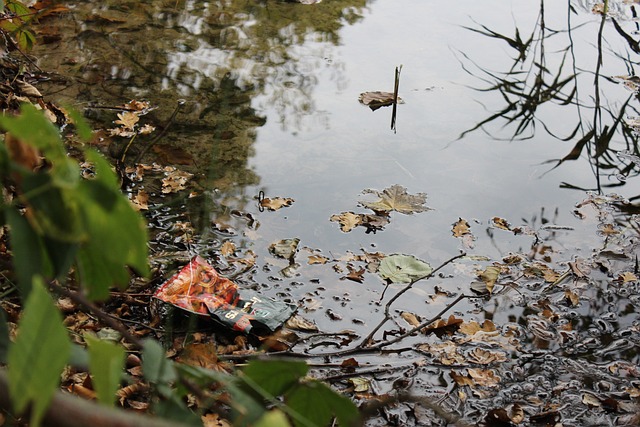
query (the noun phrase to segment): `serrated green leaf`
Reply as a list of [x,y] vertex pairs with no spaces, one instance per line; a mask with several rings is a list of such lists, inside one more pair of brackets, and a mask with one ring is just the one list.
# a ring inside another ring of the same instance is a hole
[[108,341],[101,340],[90,335],[86,335],[85,339],[87,343],[90,357],[89,364],[94,388],[97,393],[98,401],[108,406],[113,406],[116,396],[116,392],[119,388],[125,361],[125,350],[120,346]]
[[144,348],[142,354],[142,365],[144,378],[148,381],[155,384],[164,384],[172,382],[176,380],[177,374],[172,361],[166,358],[165,351],[157,341],[149,339],[144,341]]
[[394,283],[409,283],[413,281],[424,277],[430,274],[433,270],[429,264],[414,257],[409,255],[396,254],[388,256],[382,259],[378,269],[378,273],[383,279],[387,279]]
[[308,371],[308,365],[304,362],[273,360],[267,361],[253,360],[244,368],[243,373],[261,387],[265,391],[273,396],[279,396],[292,386],[297,383],[299,379],[305,376]]
[[[314,426],[328,426],[334,416],[338,419],[338,422],[341,427],[347,427],[353,425],[359,419],[359,414],[355,405],[347,398],[338,394],[326,385],[318,381],[311,380],[306,382],[300,383],[288,391],[285,396],[285,402],[292,410],[301,415]],[[299,426],[308,425],[308,423],[299,420],[294,417],[294,425]]]
[[58,386],[60,375],[69,357],[70,351],[70,344],[67,332],[62,322],[62,317],[40,278],[35,278],[33,282],[33,289],[26,302],[21,320],[19,324],[18,335],[14,344],[10,347],[8,355],[8,369],[9,387],[12,403],[17,413],[23,412],[31,402],[31,425],[38,426]]

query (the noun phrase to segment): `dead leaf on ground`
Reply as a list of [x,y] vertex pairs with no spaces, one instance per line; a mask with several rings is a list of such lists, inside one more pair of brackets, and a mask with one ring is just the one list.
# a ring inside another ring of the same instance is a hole
[[232,427],[232,424],[227,421],[226,419],[222,418],[217,414],[213,414],[202,415],[201,420],[203,424],[203,427]]
[[363,191],[364,194],[375,194],[380,199],[372,202],[366,201],[361,201],[360,204],[366,208],[371,209],[377,212],[396,211],[405,214],[412,214],[432,210],[425,205],[427,196],[425,193],[417,193],[413,195],[407,193],[407,189],[399,185],[394,185],[385,189],[381,192],[376,190],[368,189]]
[[346,232],[350,232],[354,228],[360,224],[361,220],[361,214],[356,214],[352,212],[344,212],[338,215],[333,215],[330,217],[330,221],[335,222],[339,222],[341,231]]
[[275,211],[285,207],[291,206],[295,199],[289,198],[285,198],[277,197],[275,198],[265,198],[260,201],[260,206],[264,207],[271,211]]
[[117,113],[118,121],[117,119],[114,123],[119,125],[123,127],[124,129],[129,130],[133,130],[140,119],[139,115],[136,112],[125,111],[121,113]]
[[217,356],[218,349],[216,347],[214,343],[197,343],[195,344],[187,345],[176,359],[176,362],[192,366],[200,367],[220,372],[231,372],[233,366],[228,362],[220,361]]

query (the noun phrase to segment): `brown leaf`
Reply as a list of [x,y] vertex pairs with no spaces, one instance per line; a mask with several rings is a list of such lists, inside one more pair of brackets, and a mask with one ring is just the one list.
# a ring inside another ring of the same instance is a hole
[[345,359],[340,365],[342,370],[349,373],[354,372],[356,367],[357,369],[360,365],[359,364],[355,358],[348,358],[350,359]]
[[279,329],[279,330],[272,334],[268,336],[264,337],[259,337],[261,344],[261,348],[267,351],[274,352],[288,351],[299,339],[295,333],[291,331],[287,331],[283,329]]
[[575,307],[579,305],[580,300],[578,295],[572,291],[568,289],[564,291],[564,297],[571,307]]
[[501,267],[496,265],[492,265],[494,266],[489,266],[477,276],[484,282],[489,293],[492,293],[492,291],[501,271]]
[[465,220],[461,218],[457,221],[457,222],[453,224],[452,232],[455,237],[461,237],[466,234],[470,234],[470,228],[469,223]]
[[473,380],[474,384],[479,386],[494,387],[498,385],[501,380],[501,378],[495,375],[494,370],[486,370],[482,369],[468,368],[467,370],[469,375]]
[[359,283],[363,283],[364,281],[364,276],[363,276],[366,270],[362,266],[362,268],[356,270],[351,264],[347,264],[347,268],[349,271],[349,273],[341,278],[341,279],[345,279],[354,281]]
[[320,264],[326,264],[330,259],[321,255],[310,255],[308,258],[308,263],[309,265]]
[[31,145],[23,142],[9,133],[5,134],[4,142],[11,160],[17,164],[31,171],[42,165],[42,159],[38,150]]
[[139,211],[142,210],[148,210],[149,208],[148,204],[149,196],[147,192],[143,189],[140,189],[131,200],[131,202],[133,205],[134,209]]
[[479,348],[475,348],[470,352],[468,354],[469,361],[473,363],[482,364],[490,364],[498,362],[503,362],[507,360],[505,353],[498,351],[491,351]]
[[283,198],[277,197],[272,199],[270,198],[265,198],[260,201],[260,205],[268,210],[275,211],[283,207],[287,207],[291,205],[295,200],[291,198]]
[[494,227],[509,231],[511,231],[511,225],[505,219],[498,217],[492,217],[491,221]]
[[418,327],[421,323],[420,319],[415,314],[408,312],[404,311],[400,313],[400,317],[404,319],[407,323],[413,327]]
[[339,222],[341,231],[345,232],[349,232],[358,225],[361,221],[361,215],[350,212],[344,212],[338,215],[332,215],[329,221],[335,222]]
[[318,328],[316,324],[308,320],[297,314],[288,319],[286,323],[286,327],[291,329],[296,330],[307,332],[317,332]]
[[440,338],[445,335],[451,335],[458,330],[463,321],[464,320],[456,318],[453,314],[447,320],[441,319],[431,324],[424,329],[424,333],[433,333]]
[[218,414],[211,413],[211,414],[202,415],[201,420],[203,424],[203,427],[232,427],[232,424],[225,419],[220,417]]
[[481,326],[475,321],[465,322],[460,325],[459,330],[462,333],[466,335],[473,335],[480,331],[485,332],[491,332],[496,331],[496,327],[491,320],[486,319]]
[[216,355],[219,351],[213,343],[194,343],[186,346],[181,353],[176,359],[176,362],[192,366],[195,366],[220,372],[230,372],[232,369],[232,365],[228,362],[220,361]]
[[220,252],[223,256],[228,257],[234,254],[236,250],[236,248],[235,244],[231,241],[226,240],[220,247]]
[[423,212],[431,209],[425,206],[427,196],[424,192],[413,195],[408,194],[406,188],[399,185],[394,185],[381,192],[369,189],[364,191],[365,194],[369,193],[378,196],[379,200],[371,202],[361,201],[360,204],[365,207],[373,210],[377,212],[394,211],[405,214],[410,214]]
[[162,180],[162,193],[172,193],[180,191],[185,189],[187,181],[193,176],[192,174],[178,170],[174,168],[169,168],[169,171],[166,172],[167,176]]
[[453,365],[462,365],[468,363],[467,359],[459,352],[459,346],[448,340],[441,343],[431,344],[419,344],[418,349],[434,356],[443,364],[448,366]]
[[[376,91],[370,91],[359,94],[359,102],[364,105],[369,106],[373,110],[377,109],[384,106],[389,106],[394,104],[394,93],[390,92]],[[402,99],[398,96],[397,103],[403,103]]]
[[138,122],[140,118],[136,112],[125,111],[117,114],[118,118],[114,123],[120,125],[127,130],[133,130],[135,126]]

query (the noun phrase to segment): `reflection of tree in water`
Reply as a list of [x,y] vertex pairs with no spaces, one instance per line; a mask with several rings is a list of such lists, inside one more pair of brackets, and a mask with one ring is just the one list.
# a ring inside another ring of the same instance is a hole
[[[567,28],[561,31],[548,28],[545,22],[545,1],[541,0],[536,24],[531,33],[524,36],[517,27],[514,35],[502,35],[482,25],[470,30],[506,43],[515,51],[512,66],[505,72],[490,71],[463,53],[463,66],[468,72],[481,78],[487,85],[479,91],[498,93],[504,102],[503,107],[461,134],[460,139],[475,131],[482,130],[494,137],[498,136],[489,126],[499,124],[510,130],[509,139],[530,139],[541,129],[556,139],[575,143],[572,149],[565,157],[554,162],[556,167],[569,160],[576,160],[583,154],[587,154],[596,182],[594,189],[600,192],[605,187],[624,186],[626,179],[640,174],[640,165],[633,160],[639,155],[638,134],[626,119],[627,115],[639,115],[633,101],[639,91],[621,103],[609,102],[606,94],[611,84],[618,84],[614,78],[601,74],[604,46],[609,46],[603,36],[606,26],[612,25],[628,46],[623,53],[608,54],[605,60],[621,60],[632,76],[637,62],[635,57],[640,51],[633,48],[638,45],[629,34],[624,33],[618,21],[630,7],[617,4],[609,10],[615,11],[615,18],[609,13],[593,15],[601,20],[597,33],[597,60],[587,69],[578,69],[573,33],[578,27],[572,24],[571,18],[577,16],[579,10],[591,13],[592,5],[582,2],[567,1]],[[562,117],[566,117],[568,108],[573,110],[573,122],[560,122],[552,116],[562,108]],[[557,49],[557,38],[565,37],[561,48]],[[562,183],[565,188],[578,188],[568,183]],[[553,36],[553,51],[547,48]]]
[[[194,158],[193,167],[201,172],[210,165],[211,184],[222,192],[239,193],[247,185],[259,183],[259,178],[247,165],[257,129],[266,122],[251,105],[260,94],[280,112],[282,125],[301,124],[303,117],[314,114],[313,92],[316,82],[316,74],[320,68],[335,70],[336,85],[342,81],[339,64],[330,62],[331,48],[339,42],[338,32],[343,26],[359,19],[367,0],[338,0],[310,6],[274,1],[250,3],[234,0],[212,3],[189,0],[183,2],[149,1],[96,4],[80,2],[72,6],[73,13],[56,18],[63,35],[59,46],[43,45],[35,53],[43,69],[56,71],[64,78],[51,86],[47,93],[59,92],[59,98],[96,105],[115,106],[134,98],[147,99],[160,108],[155,113],[154,124],[162,127],[180,97],[188,101],[162,142],[171,143]],[[115,111],[92,109],[92,114],[109,128],[115,117]]]

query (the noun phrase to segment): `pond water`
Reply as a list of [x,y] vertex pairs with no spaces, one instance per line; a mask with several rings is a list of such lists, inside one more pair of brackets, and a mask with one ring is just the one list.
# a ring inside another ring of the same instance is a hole
[[[605,21],[590,1],[458,1],[445,4],[427,0],[338,0],[309,5],[271,1],[169,1],[72,2],[68,13],[45,19],[41,31],[49,36],[34,52],[43,71],[52,73],[41,89],[47,99],[81,108],[97,127],[113,128],[118,106],[133,99],[149,101],[156,109],[140,120],[157,127],[156,133],[139,137],[127,153],[129,163],[152,143],[140,160],[174,166],[194,175],[184,191],[162,194],[157,182],[134,182],[129,189],[134,196],[142,186],[151,195],[149,217],[158,281],[196,251],[215,260],[222,271],[235,274],[243,268],[219,253],[223,242],[233,242],[237,258],[255,258],[255,268],[237,275],[238,282],[268,295],[301,303],[301,312],[328,333],[349,328],[364,337],[382,317],[382,304],[401,286],[392,284],[383,297],[384,284],[376,274],[365,272],[362,283],[344,279],[350,268],[359,270],[363,264],[345,258],[349,252],[407,253],[436,266],[464,250],[477,257],[448,266],[443,274],[414,288],[392,308],[431,317],[452,298],[435,298],[434,284],[451,297],[466,292],[480,270],[510,254],[522,253],[561,271],[577,259],[589,259],[608,244],[602,236],[603,215],[609,214],[636,240],[640,186],[637,136],[632,125],[639,105],[632,76],[638,64],[638,31],[633,5],[613,3]],[[613,424],[618,415],[580,403],[585,388],[597,394],[632,387],[595,370],[579,374],[563,342],[518,353],[517,372],[501,382],[499,395],[474,391],[478,404],[467,404],[460,394],[442,402],[475,423],[490,409],[526,400],[529,414],[564,410],[564,425]],[[607,313],[617,312],[615,328],[629,331],[625,339],[631,347],[638,344],[637,293],[631,287],[621,296],[608,290],[612,275],[602,270],[580,285],[582,302],[572,313],[579,341],[597,334],[588,328]],[[373,233],[361,226],[345,233],[330,217],[344,212],[373,213],[359,205],[364,189],[381,190],[398,184],[411,194],[426,193],[429,211],[410,215],[391,212],[389,224]],[[537,301],[542,284],[536,282],[488,300],[463,302],[451,310],[467,321],[491,319],[501,327],[508,323],[522,327],[522,343],[532,341],[531,301]],[[622,358],[638,367],[638,350],[607,348],[615,340],[610,332],[581,355],[601,365]],[[393,91],[395,69],[401,66],[395,128],[391,129],[392,107],[371,110],[357,101],[361,91]],[[435,367],[418,374],[419,393],[449,395],[455,383]],[[616,209],[575,213],[576,205],[588,197],[587,192],[619,195],[625,202]],[[269,245],[286,237],[301,239],[293,264],[269,254]],[[428,416],[396,408],[372,423],[424,423]],[[260,192],[269,197],[292,197],[293,205],[272,212],[258,207]],[[107,135],[95,145],[118,158],[129,139]],[[452,235],[452,226],[460,218],[466,219],[475,238],[471,245]],[[581,405],[579,411],[563,408],[561,395],[543,389],[563,386]],[[500,217],[526,232],[516,233],[496,227],[491,218]],[[323,265],[309,265],[307,257],[317,253],[332,260]],[[551,379],[544,371],[564,365],[564,374]],[[416,357],[398,353],[392,359],[410,364]],[[359,362],[386,363],[390,358],[364,357]],[[377,379],[382,393],[390,388],[389,377]],[[626,259],[638,255],[632,239]]]

